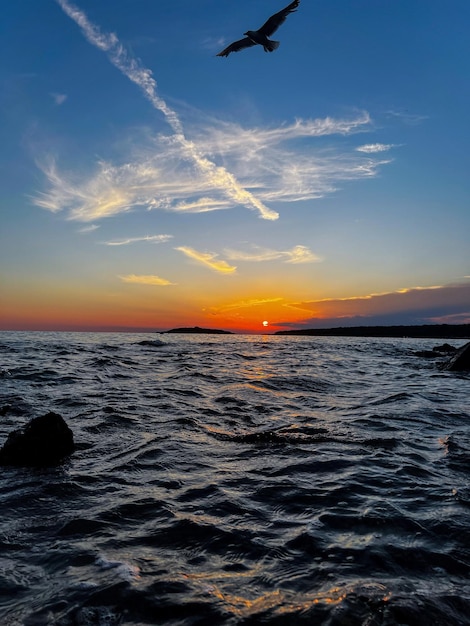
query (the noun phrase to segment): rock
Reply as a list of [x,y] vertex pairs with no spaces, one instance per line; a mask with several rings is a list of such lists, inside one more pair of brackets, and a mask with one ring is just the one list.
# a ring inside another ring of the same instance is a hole
[[449,344],[448,343],[444,343],[444,344],[437,346],[433,347],[433,351],[435,352],[448,354],[453,353],[455,353],[457,349]]
[[73,452],[75,448],[73,433],[60,414],[50,412],[42,416],[32,419],[22,428],[11,432],[0,451],[0,465],[27,466],[47,466],[56,465]]
[[469,342],[456,351],[453,355],[445,364],[443,369],[450,371],[470,371],[470,342]]
[[165,330],[165,334],[174,333],[179,333],[200,334],[234,334],[230,331],[215,329],[203,328],[196,326],[194,327],[190,327],[176,328],[166,331]]
[[433,347],[432,350],[426,350],[416,351],[414,354],[417,356],[425,358],[432,359],[442,358],[451,354],[454,354],[457,350],[456,348],[447,343],[437,346]]

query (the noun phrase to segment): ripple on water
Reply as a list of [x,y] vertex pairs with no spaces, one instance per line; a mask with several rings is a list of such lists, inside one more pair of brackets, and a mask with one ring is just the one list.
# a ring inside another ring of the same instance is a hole
[[57,468],[33,470],[3,468],[0,483],[0,584],[2,591],[0,623],[62,626],[128,624],[225,624],[229,626],[307,624],[366,626],[440,625],[453,626],[468,623],[470,608],[469,460],[468,377],[437,372],[429,362],[423,363],[413,353],[433,346],[430,341],[260,337],[199,337],[115,335],[0,334],[3,388],[0,392],[1,439],[32,416],[52,409],[62,413],[74,432],[79,447],[68,462]]

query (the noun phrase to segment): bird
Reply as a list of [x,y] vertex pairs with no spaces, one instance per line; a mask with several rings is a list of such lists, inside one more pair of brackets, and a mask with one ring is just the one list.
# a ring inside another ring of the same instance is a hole
[[286,7],[273,15],[265,22],[261,28],[255,31],[248,30],[244,33],[245,38],[239,40],[232,43],[215,56],[226,57],[232,52],[237,52],[244,49],[258,44],[263,46],[265,52],[272,52],[279,47],[280,42],[268,39],[284,22],[289,14],[296,11],[301,0],[295,0]]

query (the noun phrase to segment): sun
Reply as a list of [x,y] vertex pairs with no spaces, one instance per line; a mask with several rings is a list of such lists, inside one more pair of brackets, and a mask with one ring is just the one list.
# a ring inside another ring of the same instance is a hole
[[267,327],[269,323],[269,322],[265,320],[265,321],[262,322],[262,325],[265,327]]

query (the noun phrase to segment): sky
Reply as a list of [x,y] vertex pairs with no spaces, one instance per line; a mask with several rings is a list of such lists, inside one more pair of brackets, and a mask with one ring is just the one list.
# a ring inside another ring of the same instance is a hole
[[282,43],[272,54],[257,46],[221,58],[216,54],[288,4],[285,0],[56,0],[21,0],[4,4],[0,24],[0,330],[163,330],[187,325],[254,333],[291,329],[384,324],[470,323],[470,38],[470,2],[466,0],[304,0],[272,37]]

